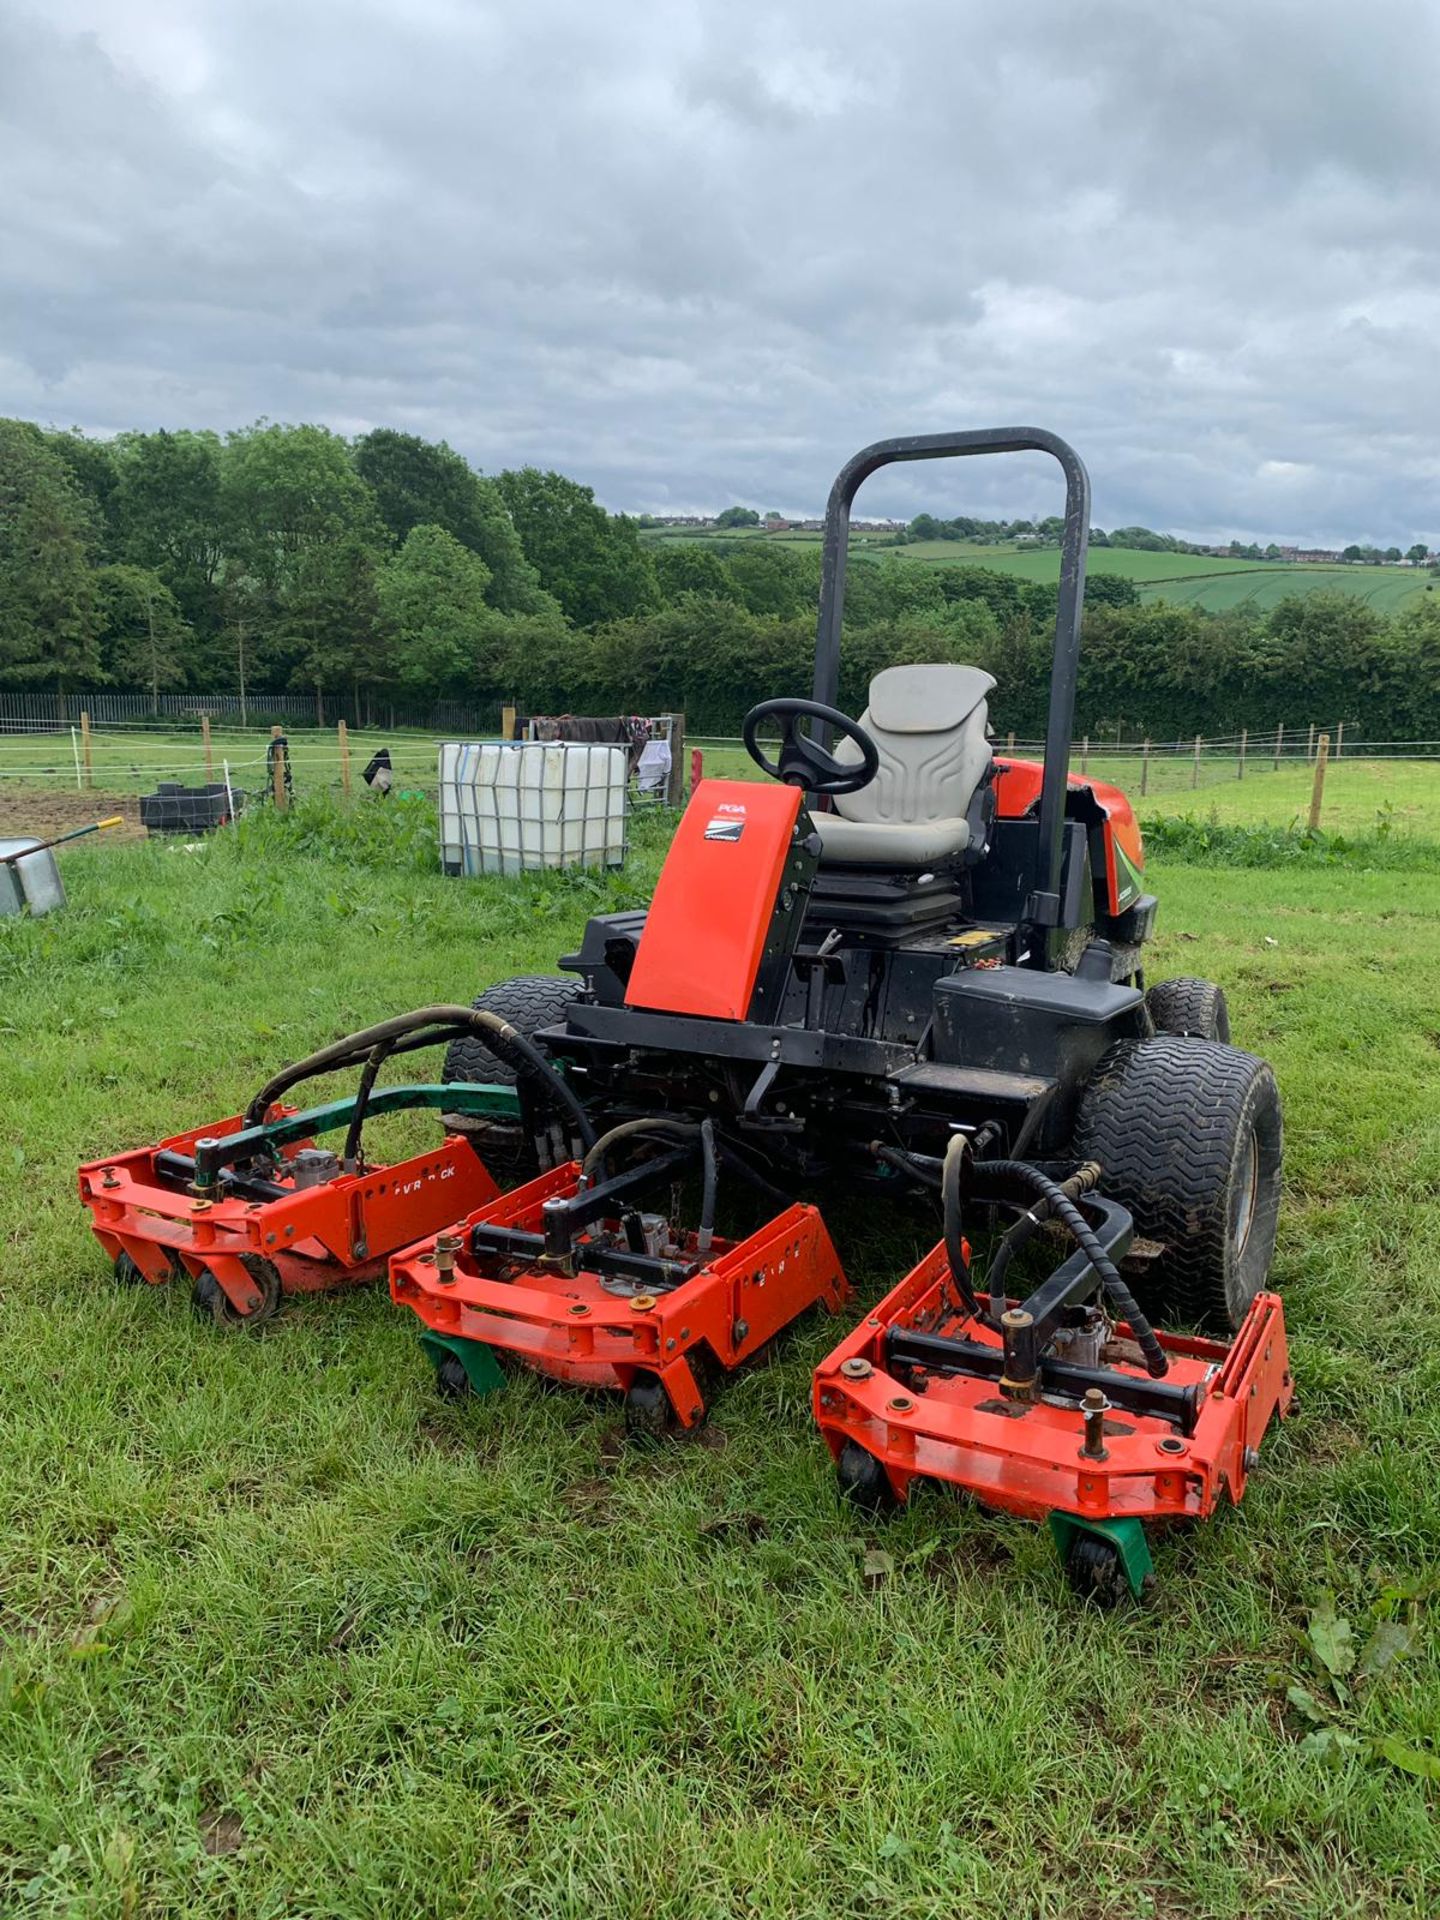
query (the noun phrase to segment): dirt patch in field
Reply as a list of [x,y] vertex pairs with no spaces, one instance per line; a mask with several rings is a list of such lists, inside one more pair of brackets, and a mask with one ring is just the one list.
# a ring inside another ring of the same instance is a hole
[[125,825],[91,838],[132,841],[148,836],[139,819],[139,800],[135,794],[111,794],[95,791],[30,791],[0,792],[0,837],[33,837],[45,839],[117,814],[123,816]]

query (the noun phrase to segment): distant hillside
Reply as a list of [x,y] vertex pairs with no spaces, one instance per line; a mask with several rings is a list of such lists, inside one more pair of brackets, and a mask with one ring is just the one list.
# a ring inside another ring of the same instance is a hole
[[[1289,596],[1325,590],[1346,592],[1381,613],[1393,613],[1425,599],[1434,589],[1434,576],[1424,569],[1357,565],[1332,566],[1225,558],[1110,547],[1090,547],[1089,573],[1117,575],[1133,581],[1142,597],[1219,612],[1244,607],[1263,612]],[[852,554],[864,558],[894,557],[908,564],[977,565],[1027,581],[1053,583],[1059,579],[1059,549],[935,540],[892,546],[879,534],[860,534],[852,538]],[[789,547],[819,547],[820,533],[793,531],[769,534],[760,529],[728,530],[668,526],[641,532],[643,542],[748,540]]]

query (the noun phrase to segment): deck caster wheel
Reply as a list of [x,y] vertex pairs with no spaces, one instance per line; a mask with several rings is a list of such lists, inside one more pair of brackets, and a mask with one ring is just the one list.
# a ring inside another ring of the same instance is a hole
[[1113,1543],[1090,1534],[1080,1533],[1072,1541],[1065,1563],[1066,1574],[1072,1588],[1080,1598],[1103,1610],[1111,1610],[1129,1597],[1131,1591],[1120,1553]]
[[282,1285],[279,1271],[272,1263],[257,1255],[240,1255],[240,1259],[260,1292],[260,1303],[248,1313],[238,1312],[211,1271],[204,1267],[194,1282],[191,1298],[192,1309],[202,1318],[208,1317],[214,1325],[227,1332],[242,1329],[253,1331],[274,1317],[278,1310],[282,1295]]
[[627,1433],[637,1439],[659,1439],[674,1432],[679,1423],[668,1393],[657,1375],[645,1371],[637,1374],[625,1393],[624,1414]]
[[878,1458],[854,1441],[845,1441],[837,1463],[837,1478],[841,1495],[854,1507],[872,1517],[883,1517],[893,1512],[899,1503],[884,1467]]
[[115,1257],[113,1264],[113,1276],[116,1283],[123,1286],[133,1286],[145,1283],[145,1275],[138,1265],[128,1253],[123,1251]]
[[458,1356],[448,1352],[435,1366],[435,1384],[437,1392],[442,1399],[453,1402],[461,1400],[469,1396],[473,1390],[466,1368]]

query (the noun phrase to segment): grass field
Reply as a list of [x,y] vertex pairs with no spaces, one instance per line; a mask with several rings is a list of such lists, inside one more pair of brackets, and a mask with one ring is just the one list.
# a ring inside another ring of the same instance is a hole
[[[160,843],[79,847],[61,857],[72,904],[48,922],[0,921],[1,1093],[11,1117],[0,1211],[5,1448],[0,1460],[0,1912],[40,1917],[234,1915],[239,1920],[412,1920],[412,1916],[862,1916],[930,1920],[993,1911],[1087,1919],[1433,1914],[1440,1906],[1435,1787],[1374,1752],[1385,1739],[1415,1767],[1440,1749],[1440,1662],[1426,1608],[1440,1560],[1440,1063],[1434,984],[1440,853],[1388,872],[1378,852],[1300,871],[1152,866],[1163,908],[1153,972],[1209,974],[1226,985],[1238,1038],[1274,1060],[1287,1104],[1287,1196],[1275,1279],[1286,1295],[1300,1399],[1294,1420],[1270,1438],[1242,1512],[1159,1547],[1160,1591],[1147,1609],[1105,1619],[1078,1611],[1040,1534],[934,1495],[878,1530],[842,1510],[807,1410],[808,1375],[837,1330],[810,1320],[724,1390],[704,1438],[654,1453],[626,1446],[612,1405],[517,1379],[502,1396],[455,1407],[436,1401],[409,1322],[378,1292],[290,1308],[264,1338],[227,1340],[192,1319],[180,1294],[112,1286],[73,1195],[75,1163],[233,1110],[276,1063],[370,1019],[554,963],[592,911],[645,898],[669,829],[649,815],[623,875],[455,883],[432,871],[421,806],[334,813],[314,802],[183,854]],[[1286,1688],[1331,1697],[1305,1629],[1329,1593],[1363,1644],[1377,1620],[1413,1625],[1408,1654],[1372,1677],[1343,1678],[1350,1745],[1319,1752]],[[875,1298],[937,1233],[933,1218],[827,1208],[863,1301]]]
[[[1133,581],[1142,596],[1221,612],[1243,607],[1264,611],[1290,595],[1329,590],[1351,593],[1381,614],[1391,614],[1417,602],[1433,589],[1433,576],[1413,569],[1356,565],[1324,566],[1280,563],[1092,546],[1088,562],[1089,573],[1116,575]],[[980,566],[1025,580],[1056,584],[1059,574],[1059,550],[932,540],[893,548],[872,546],[862,535],[852,543],[857,554],[894,555],[906,562]],[[737,533],[692,529],[648,530],[646,539],[722,540],[735,538]],[[791,546],[819,546],[819,534],[767,534],[750,528],[741,535]]]

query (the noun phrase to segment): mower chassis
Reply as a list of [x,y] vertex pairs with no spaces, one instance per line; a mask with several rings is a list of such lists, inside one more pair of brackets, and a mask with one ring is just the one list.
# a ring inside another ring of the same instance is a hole
[[[1035,1521],[1048,1520],[1067,1559],[1077,1533],[1103,1537],[1116,1549],[1128,1583],[1137,1595],[1151,1572],[1143,1526],[1210,1518],[1223,1496],[1238,1504],[1271,1418],[1287,1413],[1293,1395],[1281,1301],[1272,1292],[1257,1295],[1232,1342],[1158,1333],[1170,1367],[1162,1381],[1127,1360],[1086,1369],[1040,1359],[1037,1399],[1009,1397],[1002,1339],[969,1317],[954,1287],[944,1243],[935,1248],[816,1369],[814,1413],[835,1460],[851,1442],[879,1463],[892,1494],[903,1503],[917,1479],[939,1480],[964,1489],[989,1507]],[[1086,1419],[1084,1392],[1102,1393],[1105,1404]],[[1114,1337],[1123,1342],[1130,1331],[1121,1323]]]
[[[388,1254],[435,1229],[438,1223],[493,1197],[499,1189],[467,1140],[451,1135],[438,1147],[393,1165],[372,1165],[307,1187],[288,1186],[288,1167],[318,1136],[347,1125],[356,1104],[352,1098],[303,1111],[277,1107],[264,1125],[247,1127],[239,1115],[79,1168],[79,1185],[96,1237],[117,1267],[123,1256],[152,1285],[186,1274],[197,1283],[210,1276],[223,1299],[215,1315],[227,1324],[267,1319],[283,1294],[332,1290],[381,1277]],[[421,1107],[514,1114],[516,1103],[511,1089],[450,1086],[391,1086],[372,1093],[369,1114]],[[258,1177],[247,1166],[262,1151],[273,1156],[275,1178]]]
[[717,1238],[703,1255],[691,1235],[684,1236],[683,1258],[664,1258],[586,1239],[585,1229],[629,1208],[641,1191],[678,1173],[686,1155],[668,1154],[583,1191],[577,1162],[554,1170],[470,1213],[447,1233],[395,1256],[390,1267],[391,1296],[417,1313],[428,1332],[421,1337],[438,1366],[447,1350],[462,1360],[471,1386],[483,1391],[501,1380],[484,1348],[509,1353],[554,1379],[585,1388],[633,1389],[640,1380],[658,1379],[678,1427],[694,1427],[706,1414],[704,1390],[695,1375],[713,1361],[730,1372],[817,1301],[836,1314],[849,1296],[843,1271],[820,1215],[812,1206],[792,1205],[739,1243]]

